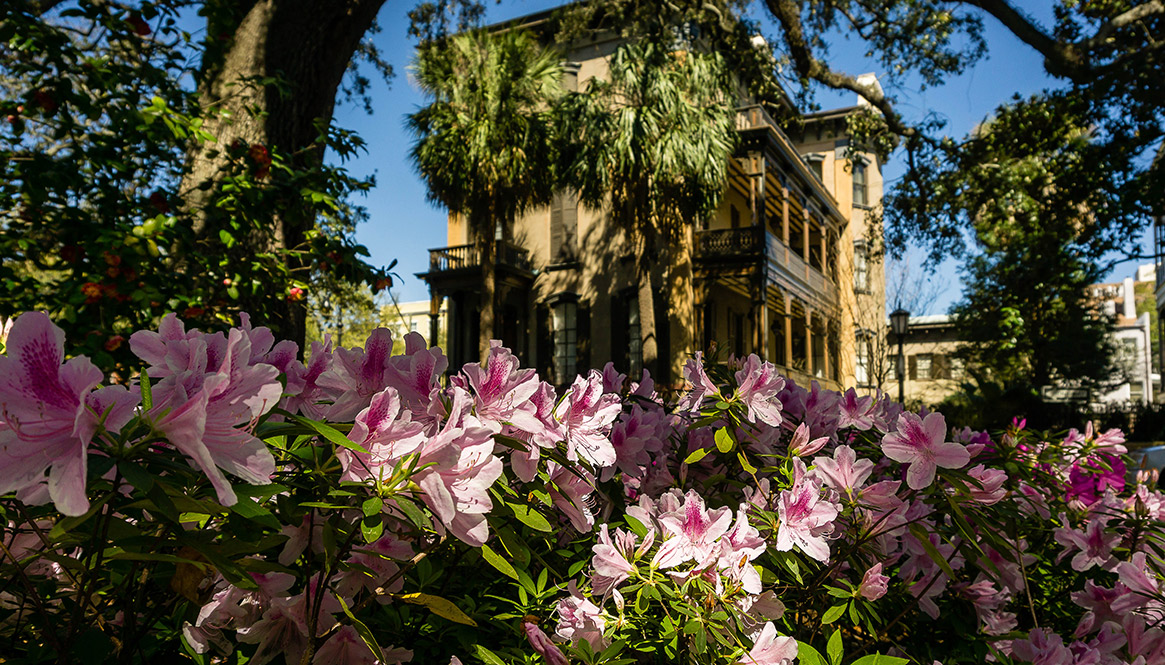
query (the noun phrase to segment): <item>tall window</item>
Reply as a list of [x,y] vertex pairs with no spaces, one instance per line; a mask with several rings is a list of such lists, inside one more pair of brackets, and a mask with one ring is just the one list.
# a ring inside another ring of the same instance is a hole
[[864,161],[858,159],[853,162],[852,170],[853,180],[853,204],[859,206],[868,206],[867,166]]
[[552,306],[552,320],[554,347],[554,370],[556,383],[562,385],[571,381],[577,373],[577,302],[572,299],[561,299]]
[[805,155],[805,160],[809,168],[810,172],[816,176],[818,180],[823,182],[823,173],[824,155],[818,154]]
[[642,375],[642,344],[638,298],[637,294],[632,294],[627,299],[627,322],[628,376],[637,381]]
[[869,293],[869,251],[865,241],[858,241],[854,247],[854,288],[856,292]]
[[866,386],[871,385],[872,340],[867,332],[858,332],[856,340],[856,358],[855,375],[856,381],[859,386]]
[[932,378],[933,358],[931,354],[917,354],[915,378],[918,380],[929,380]]

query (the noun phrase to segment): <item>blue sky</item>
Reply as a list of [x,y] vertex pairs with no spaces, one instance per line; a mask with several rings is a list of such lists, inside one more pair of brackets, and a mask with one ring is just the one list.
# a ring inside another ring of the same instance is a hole
[[[357,229],[357,239],[369,248],[373,264],[384,265],[398,259],[397,273],[402,277],[396,291],[402,301],[427,299],[427,287],[413,274],[427,269],[428,249],[446,245],[445,212],[427,203],[425,186],[413,170],[407,157],[412,138],[404,127],[404,117],[427,102],[408,78],[408,68],[415,44],[406,36],[407,12],[413,3],[389,3],[378,17],[383,30],[376,38],[384,58],[394,66],[397,76],[387,85],[378,81],[371,90],[375,113],[370,116],[353,104],[336,108],[336,119],[340,126],[357,131],[368,143],[368,153],[346,165],[355,175],[376,175],[377,185],[364,201],[371,218]],[[947,133],[960,138],[1013,94],[1028,94],[1056,84],[1044,75],[1040,57],[989,18],[985,22],[988,53],[972,70],[947,80],[943,86],[920,91],[916,88],[891,91],[899,97],[899,109],[909,118],[918,119],[932,111],[948,119]],[[864,56],[860,42],[839,36],[831,44],[835,66],[850,73],[881,72],[878,65]],[[961,295],[956,262],[948,261],[936,269],[933,279],[943,287],[926,313],[942,313]],[[507,0],[487,7],[487,22],[499,21],[561,5],[561,0]],[[854,95],[822,92],[817,99],[824,108],[853,105]],[[888,188],[903,174],[904,164],[893,156],[883,169]],[[1050,3],[1020,2],[1037,19],[1050,20]],[[1118,264],[1109,279],[1113,282],[1133,273],[1135,262]],[[764,19],[763,11],[754,7],[754,16]]]

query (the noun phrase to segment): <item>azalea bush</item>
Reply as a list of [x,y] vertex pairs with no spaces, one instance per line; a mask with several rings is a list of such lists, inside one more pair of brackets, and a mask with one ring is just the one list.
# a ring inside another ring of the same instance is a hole
[[1060,664],[1165,663],[1165,594],[1161,592],[1164,501],[1151,474],[1126,470],[1123,434],[1086,427],[1055,436],[1026,429],[1021,420],[997,434],[953,428],[940,413],[912,413],[887,398],[795,385],[755,356],[707,361],[698,353],[683,370],[688,389],[673,402],[660,397],[647,373],[632,381],[609,365],[556,388],[497,343],[486,360],[450,373],[446,357],[413,332],[395,357],[390,332],[378,328],[361,348],[314,343],[302,363],[296,347],[245,317],[227,332],[201,333],[169,314],[155,331],[135,331],[127,342],[141,366],[127,385],[111,384],[85,356],[67,357],[64,333],[43,313],[22,314],[8,329],[0,369],[0,651],[8,662],[393,663],[711,663],[839,665],[982,662]]

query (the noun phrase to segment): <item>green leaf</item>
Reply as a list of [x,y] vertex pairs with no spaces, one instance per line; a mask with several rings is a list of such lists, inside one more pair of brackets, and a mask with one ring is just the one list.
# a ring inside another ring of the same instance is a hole
[[362,513],[367,517],[380,513],[383,507],[383,500],[379,497],[372,497],[362,502]]
[[737,454],[738,460],[742,467],[745,472],[751,474],[755,474],[758,469],[749,462],[746,457],[743,453],[743,451],[738,451]]
[[412,604],[421,605],[428,608],[434,614],[457,623],[476,627],[477,623],[449,600],[433,595],[422,593],[411,593],[395,596],[400,600]]
[[798,640],[798,660],[800,665],[828,665],[823,656],[813,647],[807,643]]
[[488,665],[506,665],[504,661],[491,651],[485,647],[477,643],[475,646],[476,655],[480,660]]
[[501,556],[493,551],[488,545],[482,545],[481,549],[482,557],[492,566],[500,572],[517,581],[519,577],[513,566]]
[[698,462],[708,455],[711,449],[704,448],[700,448],[688,455],[688,457],[684,459],[684,464],[692,464]]
[[847,604],[838,604],[840,605],[835,605],[825,612],[822,618],[822,624],[831,624],[843,615],[846,609]]
[[532,508],[528,505],[515,503],[506,502],[507,507],[511,509],[517,519],[533,529],[544,532],[551,532],[552,528],[550,524],[542,514]]
[[154,485],[154,476],[140,466],[132,462],[126,461],[120,461],[118,464],[118,471],[132,486],[144,492],[148,492]]
[[625,514],[623,518],[625,523],[632,532],[641,539],[645,537],[647,533],[647,528],[635,517]]
[[424,529],[431,526],[431,522],[419,508],[411,500],[398,496],[393,499],[397,506],[413,524],[419,528]]
[[827,654],[832,665],[840,665],[843,653],[842,630],[834,630],[827,643]]
[[143,368],[140,374],[140,387],[142,408],[143,412],[149,412],[152,408],[152,389],[150,379],[147,370]]
[[905,665],[910,661],[907,659],[878,654],[870,654],[855,661],[850,665]]
[[345,602],[342,598],[338,598],[342,609],[344,613],[348,618],[366,646],[372,653],[376,662],[384,657],[383,652],[376,639],[373,633],[365,624],[355,617]]
[[384,528],[383,515],[377,514],[363,518],[361,521],[361,535],[365,542],[370,544],[376,542],[382,536]]
[[270,511],[252,500],[244,496],[239,496],[237,501],[234,505],[230,507],[231,511],[245,518],[270,529],[277,531],[281,529],[281,524]]
[[728,426],[724,426],[717,430],[714,435],[717,450],[723,453],[728,453],[734,448],[735,442]]
[[361,453],[368,454],[368,451],[362,446],[352,441],[346,437],[339,431],[327,424],[300,416],[293,414],[289,414],[291,418],[303,425],[308,427],[331,442],[339,446],[353,450]]

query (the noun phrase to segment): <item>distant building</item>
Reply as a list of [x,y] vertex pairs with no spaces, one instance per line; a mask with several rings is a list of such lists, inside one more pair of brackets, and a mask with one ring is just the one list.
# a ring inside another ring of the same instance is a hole
[[[658,287],[656,322],[661,370],[655,381],[664,387],[680,384],[684,359],[714,343],[726,354],[757,353],[801,384],[816,380],[829,389],[868,384],[869,369],[860,366],[859,350],[883,334],[884,290],[882,262],[873,260],[865,239],[881,237],[882,163],[874,152],[851,149],[847,121],[860,106],[801,115],[787,98],[772,100],[739,99],[735,122],[741,141],[729,169],[729,182],[718,212],[708,219],[692,219],[682,244],[692,249],[689,262],[678,246],[662,249],[652,279]],[[613,361],[618,370],[637,375],[642,361],[637,290],[630,242],[602,213],[585,209],[570,192],[561,192],[551,205],[516,219],[513,237],[499,244],[497,262],[499,311],[494,313],[500,338],[524,361],[560,385],[581,371]],[[429,271],[421,275],[429,284],[434,315],[439,302],[449,306],[448,351],[453,367],[477,359],[481,264],[464,219],[450,214],[447,247],[431,250]],[[565,46],[567,90],[586,89],[588,79],[606,77],[608,60],[621,42],[614,34]],[[546,25],[550,12],[515,19],[506,28]],[[678,279],[692,279],[695,303],[670,286]],[[797,122],[776,121],[776,117],[800,116]]]
[[[411,332],[418,332],[429,341],[432,331],[429,300],[422,300],[387,304],[381,309],[383,325],[393,331],[393,340],[403,340],[404,336]],[[436,323],[437,333],[434,343],[441,345],[441,340],[446,337],[446,330],[447,324],[446,309],[443,304],[439,309]]]
[[[903,347],[906,364],[905,398],[908,403],[920,402],[927,405],[937,404],[950,395],[958,392],[965,377],[963,360],[955,356],[958,347],[962,342],[951,316],[939,314],[911,317]],[[888,379],[882,389],[896,399],[898,393],[898,380],[894,370],[897,353],[897,340],[892,332],[887,332],[887,350],[890,357]]]
[[1152,277],[1156,283],[1154,266],[1148,265],[1137,268],[1137,280],[1130,276],[1119,283],[1091,285],[1091,289],[1101,307],[1101,314],[1110,318],[1114,325],[1113,336],[1116,348],[1116,360],[1125,380],[1104,395],[1099,396],[1099,401],[1107,403],[1151,403],[1154,398],[1154,366],[1152,348],[1152,329],[1150,313],[1146,311],[1138,315],[1136,284],[1148,282],[1140,277]]

